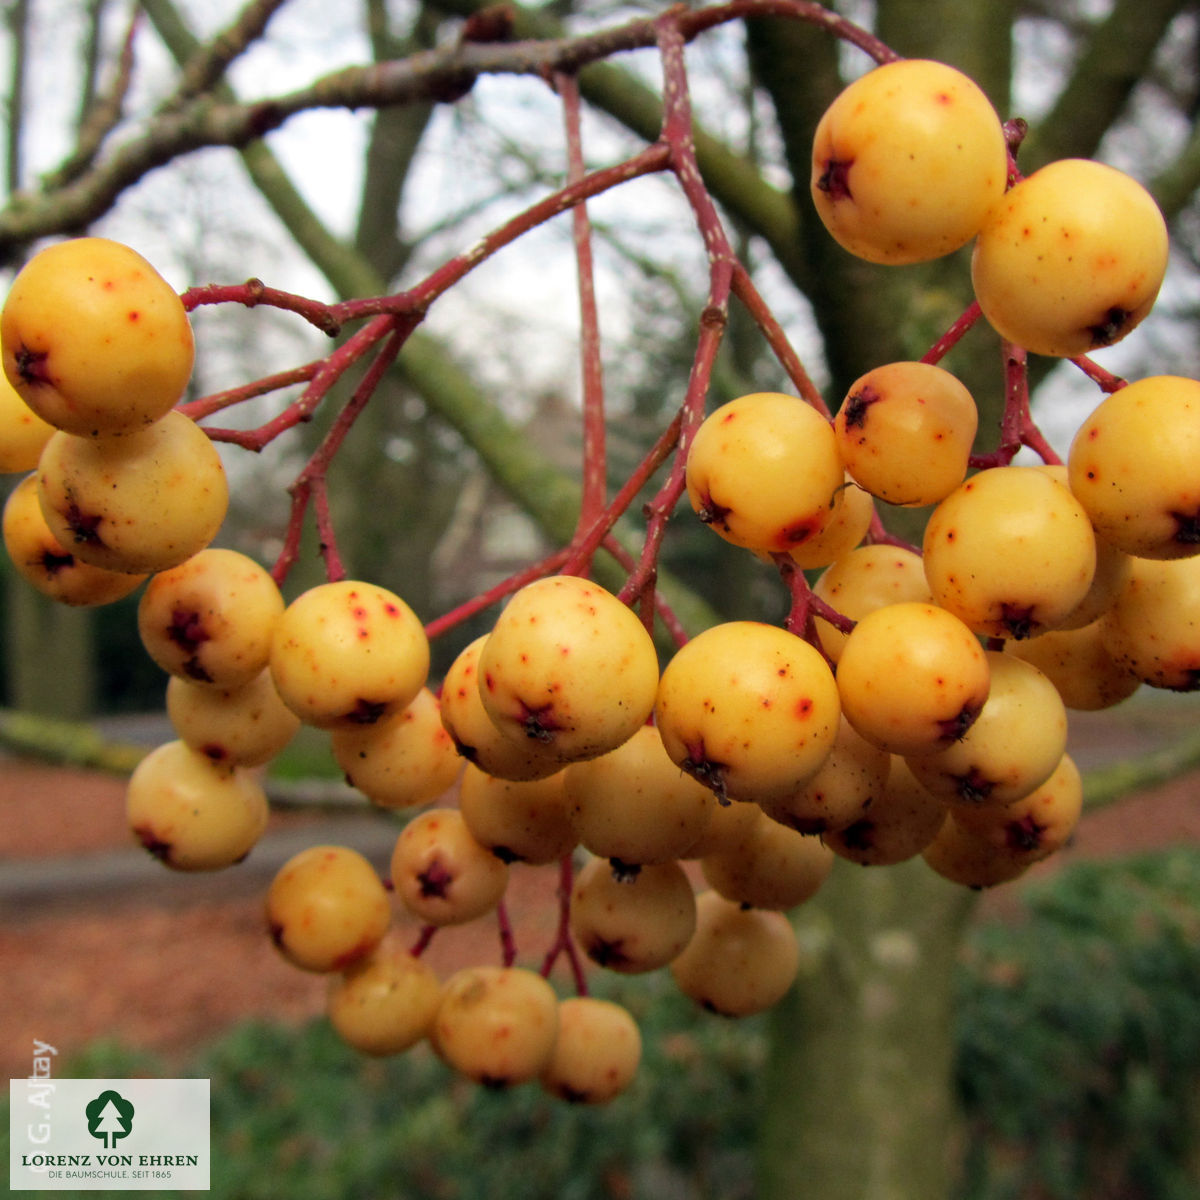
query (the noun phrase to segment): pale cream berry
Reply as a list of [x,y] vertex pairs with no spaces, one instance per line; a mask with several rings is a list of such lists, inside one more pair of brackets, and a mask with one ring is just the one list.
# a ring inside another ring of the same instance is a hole
[[377,807],[388,809],[415,808],[434,802],[445,795],[457,780],[464,765],[441,721],[439,700],[428,687],[423,687],[406,707],[387,712],[373,724],[348,724],[330,731],[330,746],[335,759],[344,772],[348,783],[366,796]]
[[[856,548],[835,561],[818,577],[813,586],[814,594],[844,616],[856,621],[870,611],[890,604],[911,601],[933,602],[920,555],[910,550],[884,543],[875,543]],[[821,647],[834,663],[838,661],[847,635],[819,615],[814,620]]]
[[444,982],[431,1036],[439,1055],[460,1074],[491,1088],[504,1088],[537,1079],[552,1058],[558,1030],[558,999],[549,982],[528,968],[481,965],[459,969]]
[[18,473],[31,471],[36,467],[44,446],[55,431],[55,427],[38,416],[15,390],[5,375],[0,374],[0,473]]
[[689,501],[700,519],[727,541],[752,550],[764,552],[791,552],[819,534],[830,519],[845,478],[830,422],[805,401],[784,393],[752,393],[721,405],[706,418],[695,434],[687,456],[686,483]]
[[391,858],[391,882],[397,897],[409,913],[426,923],[438,926],[464,924],[494,910],[502,897],[508,882],[508,865],[474,840],[458,809],[439,807],[427,809],[412,819],[399,834]]
[[342,1040],[359,1051],[375,1057],[397,1054],[424,1040],[431,1028],[441,1000],[441,983],[433,969],[422,959],[415,957],[391,930],[371,952],[331,980],[327,1001],[327,1013],[332,1026]]
[[1007,180],[1007,147],[1000,119],[983,91],[968,77],[948,64],[911,58],[876,66],[844,89],[821,117],[814,136],[810,190],[818,215],[835,240],[850,253],[874,263],[903,264],[924,261],[954,252],[972,239],[1003,194]]
[[1168,259],[1168,234],[1164,218],[1150,193],[1129,175],[1101,163],[1078,158],[1053,161],[1017,183],[992,209],[976,240],[972,264],[974,292],[985,317],[1002,337],[1038,355],[1078,357],[1123,339],[1150,311],[1162,283]]
[[783,628],[750,621],[728,621],[705,630],[679,649],[663,671],[655,717],[666,751],[676,764],[708,787],[721,799],[767,801],[791,795],[817,772],[834,745],[840,717],[838,688],[827,662],[813,646]]
[[544,1091],[560,1099],[579,1104],[605,1104],[622,1094],[635,1079],[642,1052],[642,1038],[636,1022],[628,1009],[610,1000],[582,995],[560,1000],[558,1012],[558,1029],[553,1053],[538,1077]]
[[1097,557],[1095,536],[1086,511],[1070,491],[1040,469],[1020,466],[991,468],[975,474],[936,507],[926,526],[923,543],[925,572],[935,602],[955,614],[976,633],[999,638],[1023,638],[1037,635],[1069,617],[1087,596],[1095,575]]
[[1072,756],[1065,753],[1052,773],[1044,783],[1022,798],[1007,805],[973,805],[954,803],[951,808],[954,819],[961,827],[1027,865],[1047,858],[1068,844],[1079,823],[1083,807],[1083,786],[1081,772]]
[[547,746],[534,737],[517,741],[500,731],[485,710],[479,686],[479,658],[488,635],[483,635],[470,642],[455,658],[444,677],[440,695],[442,721],[460,756],[487,774],[508,780],[521,781],[545,778],[559,772],[563,765]]
[[616,869],[606,860],[593,858],[577,873],[571,893],[569,917],[571,933],[584,953],[600,966],[622,974],[641,974],[666,965],[684,948],[695,929],[696,914],[694,893],[687,875],[678,863],[651,864],[631,869]]
[[769,818],[800,833],[815,834],[847,826],[865,815],[886,784],[890,767],[889,753],[864,739],[843,715],[832,750],[818,772],[796,792],[780,800],[760,803],[760,807]]
[[578,840],[569,816],[564,769],[540,780],[508,780],[486,774],[473,764],[467,764],[460,787],[459,807],[463,820],[475,840],[503,861],[542,865],[560,860],[574,849]]
[[1107,642],[1105,621],[1100,619],[1080,628],[1053,630],[1026,641],[1009,643],[1006,647],[1007,652],[1033,664],[1048,678],[1058,691],[1067,709],[1094,711],[1110,708],[1131,696],[1141,685],[1141,681],[1127,668],[1115,660]]
[[937,874],[954,883],[977,890],[994,887],[1021,877],[1031,864],[1022,854],[1010,852],[1008,846],[998,845],[960,824],[954,812],[948,812],[938,833],[922,852],[925,862]]
[[139,429],[161,418],[180,400],[191,374],[195,349],[189,319],[179,296],[145,258],[121,243],[98,237],[79,237],[41,249],[17,274],[0,314],[4,373],[31,408],[53,426],[84,437]]
[[696,898],[697,918],[695,933],[684,950],[672,962],[669,969],[679,990],[705,1009],[722,1016],[742,1017],[768,1010],[781,1000],[796,978],[800,961],[799,946],[790,922],[782,912],[747,907],[707,889]]
[[85,562],[63,547],[47,524],[39,503],[37,475],[29,475],[14,488],[3,507],[3,539],[6,552],[17,573],[38,591],[56,602],[71,606],[86,607],[110,604],[129,595],[144,582],[146,575],[114,571]]
[[400,597],[381,587],[356,579],[317,585],[290,602],[275,624],[269,659],[271,673],[282,699],[305,723],[323,728],[370,725],[388,712],[407,707],[426,683],[430,660],[429,643],[418,617]]
[[175,567],[155,574],[145,589],[138,606],[138,633],[148,654],[164,671],[179,677],[228,689],[237,687],[255,678],[268,664],[274,628],[286,605],[273,577],[258,562],[235,550],[209,547]]
[[701,859],[702,873],[709,886],[728,900],[760,909],[789,910],[808,901],[816,894],[828,877],[834,863],[834,855],[817,837],[800,833],[760,814],[740,842],[727,846]]
[[280,699],[268,671],[264,669],[254,679],[233,689],[193,683],[176,675],[169,679],[166,691],[167,714],[179,738],[214,762],[248,767],[265,765],[285,749],[300,728],[300,720]]
[[631,864],[662,862],[679,858],[690,851],[708,825],[716,801],[708,788],[680,770],[668,755],[657,728],[647,724],[614,751],[587,762],[568,765],[564,778],[568,818],[579,843],[595,855]]
[[1068,457],[1068,475],[1071,490],[1084,507],[1099,537],[1132,556],[1160,559],[1187,557],[1200,552],[1200,484],[1195,467],[1200,454],[1200,381],[1174,376],[1155,376],[1132,382],[1107,397],[1087,416],[1074,437]]
[[343,970],[370,954],[387,932],[392,918],[387,891],[374,866],[360,853],[346,846],[319,844],[297,853],[277,871],[266,896],[266,919],[273,942],[287,960],[301,969],[320,973]]
[[1103,640],[1115,663],[1149,686],[1186,692],[1200,687],[1200,556],[1174,560],[1133,559],[1129,576],[1103,621]]
[[652,710],[659,676],[658,657],[652,638],[638,616],[629,607],[599,585],[581,577],[562,575],[541,579],[518,590],[504,607],[479,654],[478,683],[483,706],[498,729],[517,744],[533,742],[562,763],[595,757],[617,747],[645,723]]
[[243,860],[257,844],[267,825],[269,804],[258,779],[242,770],[220,766],[180,741],[170,741],[158,747],[141,760],[130,777],[126,793],[126,820],[135,838],[151,854],[172,869],[183,871],[211,871],[225,868]]
[[803,542],[788,551],[789,556],[796,565],[805,570],[816,569],[826,567],[858,546],[867,534],[876,511],[873,497],[847,476],[821,529]]
[[849,389],[834,422],[840,456],[851,476],[870,494],[893,505],[918,506],[939,503],[964,481],[978,425],[978,414],[973,397],[964,384],[942,367],[921,362],[894,362],[876,368],[860,377]]
[[988,651],[991,690],[976,721],[960,740],[937,753],[914,756],[908,763],[915,777],[931,791],[948,799],[979,804],[1009,804],[1032,791],[1048,779],[1066,751],[1067,717],[1065,706],[1054,684],[1031,663],[1003,652]]
[[990,679],[987,657],[975,634],[956,616],[934,605],[917,601],[886,605],[862,616],[847,639],[838,662],[837,683],[845,716],[864,739],[890,752],[902,754],[931,753],[948,746],[963,736],[977,718],[987,698]]
[[180,412],[173,411],[141,430],[90,438],[59,431],[48,440],[38,465],[40,502],[49,527],[61,544],[82,560],[111,570],[144,573],[170,569],[206,548],[220,530],[228,509],[229,489],[220,455],[203,430]]
[[882,866],[893,865],[916,857],[934,839],[942,825],[948,809],[947,798],[934,794],[916,779],[908,762],[901,756],[893,755],[887,787],[862,818],[848,826],[822,834],[823,841],[838,857],[866,866]]

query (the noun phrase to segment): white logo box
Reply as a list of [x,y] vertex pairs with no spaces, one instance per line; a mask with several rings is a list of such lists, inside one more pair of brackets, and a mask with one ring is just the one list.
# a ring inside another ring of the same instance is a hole
[[95,1079],[29,1078],[10,1081],[10,1189],[14,1192],[66,1190],[208,1190],[210,1185],[210,1087],[208,1079]]

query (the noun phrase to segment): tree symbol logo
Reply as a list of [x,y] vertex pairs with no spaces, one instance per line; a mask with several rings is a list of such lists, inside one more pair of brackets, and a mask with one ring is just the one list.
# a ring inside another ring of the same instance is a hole
[[85,1106],[89,1133],[104,1142],[105,1148],[111,1150],[118,1139],[128,1136],[133,1126],[134,1105],[112,1089],[103,1092]]

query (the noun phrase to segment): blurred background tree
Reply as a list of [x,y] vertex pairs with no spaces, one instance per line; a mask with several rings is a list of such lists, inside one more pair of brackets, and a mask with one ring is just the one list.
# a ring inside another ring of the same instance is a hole
[[[442,93],[384,106],[309,108],[263,137],[182,136],[138,157],[198,95],[225,112],[299,88],[341,67],[451,53],[459,38],[559,39],[660,11],[660,7],[558,0],[540,7],[453,0],[370,0],[332,7],[317,0],[253,0],[244,7],[196,0],[10,0],[4,206],[0,208],[0,258],[9,277],[41,239],[89,230],[131,242],[179,286],[260,276],[269,284],[331,300],[404,288],[563,180],[560,106],[543,80],[514,73],[446,79]],[[428,620],[569,537],[579,502],[577,329],[569,222],[561,220],[521,239],[437,303],[348,441],[329,482],[347,568],[398,590]],[[958,1142],[952,1083],[953,966],[973,897],[936,879],[919,863],[874,873],[845,868],[797,919],[808,966],[800,986],[774,1016],[758,1195],[935,1199],[948,1193]],[[1200,224],[1200,17],[1186,0],[994,0],[845,0],[830,7],[868,26],[903,56],[941,58],[974,76],[1002,114],[1030,122],[1019,160],[1025,172],[1054,157],[1097,156],[1149,185],[1171,224],[1175,256],[1157,312],[1128,343],[1097,356],[1112,371],[1196,374]],[[865,55],[763,3],[689,46],[698,157],[705,180],[740,251],[834,408],[850,382],[875,364],[921,355],[971,301],[966,251],[928,265],[890,270],[850,259],[825,233],[808,202],[810,139],[819,115],[846,80],[870,66]],[[650,176],[592,202],[612,442],[608,466],[614,481],[644,452],[681,400],[708,274],[702,247],[670,178]],[[4,575],[5,703],[30,711],[76,716],[159,704],[162,679],[142,661],[128,602],[98,614],[49,608]],[[197,311],[197,396],[324,354],[317,335],[275,312],[221,309]],[[590,166],[618,160],[659,135],[661,81],[653,51],[593,63],[579,72]],[[672,527],[662,562],[712,614],[779,619],[788,601],[774,573],[685,520]],[[224,541],[270,561],[287,518],[286,485],[329,421],[323,413],[291,443],[274,445],[250,463],[228,456],[237,496]],[[709,402],[788,384],[752,322],[733,310]],[[998,340],[981,322],[945,359],[977,396],[985,450],[1003,397]],[[1070,367],[1034,361],[1035,409],[1060,450],[1096,394]],[[288,587],[313,581],[320,563],[310,552]],[[891,512],[888,524],[911,532],[925,513]],[[257,423],[266,409],[254,404],[237,420]],[[462,642],[437,646],[442,667]]]

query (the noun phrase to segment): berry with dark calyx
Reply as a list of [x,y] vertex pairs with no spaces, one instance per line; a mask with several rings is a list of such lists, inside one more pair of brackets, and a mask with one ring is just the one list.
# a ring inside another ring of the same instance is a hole
[[395,1055],[425,1039],[431,1029],[441,998],[441,984],[435,972],[424,960],[413,955],[394,931],[389,931],[374,949],[331,980],[327,1001],[327,1013],[332,1026],[342,1040],[359,1051],[374,1056]]
[[479,965],[460,969],[444,982],[431,1036],[439,1056],[460,1074],[496,1090],[536,1080],[552,1058],[558,1030],[558,999],[549,982],[528,968]]
[[956,616],[932,604],[904,602],[884,606],[864,615],[847,638],[838,661],[837,682],[844,713],[857,732],[868,741],[894,754],[932,753],[962,738],[983,708],[991,682],[986,654],[974,634]]
[[429,925],[462,925],[495,909],[508,883],[508,868],[505,862],[475,841],[458,809],[440,807],[423,810],[406,825],[397,839],[391,859],[391,882],[399,900],[410,913]]
[[1019,182],[992,208],[976,239],[972,263],[973,289],[985,317],[1003,338],[1037,355],[1079,357],[1123,339],[1149,313],[1160,289],[1168,261],[1168,232],[1163,216],[1150,193],[1129,175],[1099,162],[1076,158],[1053,161]]
[[592,758],[616,748],[644,724],[652,711],[659,674],[657,650],[643,623],[631,609],[599,585],[578,576],[560,575],[538,580],[515,593],[498,618],[479,655],[478,684],[483,707],[501,733],[519,744],[533,743],[562,764]]
[[925,261],[952,253],[974,238],[1006,188],[1007,148],[1002,122],[984,93],[970,78],[947,64],[912,58],[879,65],[846,87],[823,114],[815,131],[812,155],[811,195],[818,214],[833,238],[850,253],[874,263],[903,264]]
[[386,889],[375,868],[362,854],[346,846],[324,844],[311,846],[291,857],[275,875],[266,897],[266,921],[273,943],[287,960],[301,969],[321,973],[345,970],[371,953],[387,933],[391,922],[391,908]]
[[406,707],[385,712],[376,722],[361,725],[350,723],[330,731],[330,747],[348,782],[379,808],[392,809],[415,808],[434,802],[445,795],[459,777],[463,764],[441,720],[440,703],[429,687],[423,687]]
[[271,673],[282,699],[305,723],[325,729],[370,724],[387,713],[410,705],[426,682],[430,659],[429,643],[420,620],[402,599],[385,588],[358,580],[343,580],[314,586],[289,603],[275,625],[269,659]]
[[284,600],[273,578],[259,563],[238,551],[209,547],[175,567],[158,573],[151,579],[138,605],[138,627],[142,643],[155,662],[171,675],[228,689],[247,683],[267,668],[274,628],[284,609]]
[[141,760],[130,777],[126,792],[126,819],[131,831],[143,847],[169,868],[180,871],[213,871],[230,867],[246,858],[266,829],[269,812],[268,800],[258,779],[244,770],[218,764],[180,741],[170,741],[158,747]]
[[793,928],[784,913],[748,907],[709,890],[701,893],[696,899],[697,917],[696,929],[685,950],[672,961],[669,970],[678,988],[707,1011],[727,1017],[742,1017],[765,1011],[780,1001],[794,981],[800,965],[799,948]]
[[141,574],[171,569],[206,548],[220,530],[229,506],[229,488],[221,458],[204,431],[181,412],[173,411],[148,426],[131,432],[90,438],[57,431],[48,441],[37,466],[40,502],[49,527],[61,544],[84,561],[110,570]]
[[695,899],[690,881],[677,862],[644,865],[632,873],[623,872],[606,860],[593,858],[579,871],[575,879],[570,901],[570,929],[583,952],[600,966],[622,974],[641,974],[666,965],[685,947],[695,927]]
[[813,646],[784,628],[751,621],[730,621],[710,627],[682,646],[664,668],[656,708],[656,724],[670,759],[724,800],[770,801],[791,795],[817,772],[833,747],[840,716],[838,689],[826,660]]
[[560,1000],[558,1012],[558,1029],[553,1053],[539,1075],[539,1082],[546,1092],[569,1103],[594,1105],[608,1103],[624,1092],[633,1081],[641,1058],[642,1040],[637,1024],[628,1009],[610,1000],[581,995]]
[[114,571],[85,562],[59,542],[47,524],[39,503],[36,475],[29,475],[14,488],[3,507],[3,537],[5,549],[17,573],[42,594],[59,603],[71,606],[88,607],[110,604],[129,595],[144,582],[146,575]]
[[100,237],[79,237],[51,245],[33,256],[16,276],[0,314],[4,373],[29,406],[53,427],[81,436],[121,433],[143,428],[166,415],[182,396],[193,369],[194,345],[190,322],[180,298],[150,263],[128,246]]

